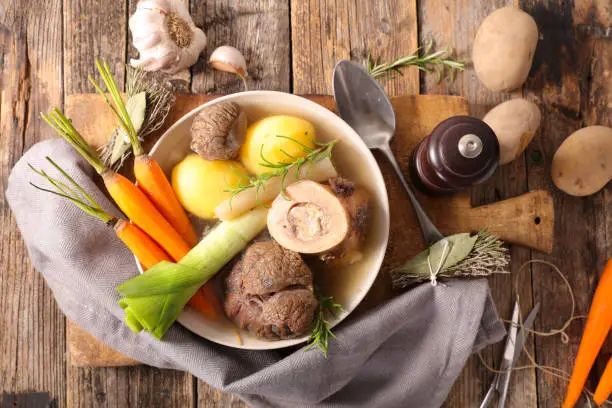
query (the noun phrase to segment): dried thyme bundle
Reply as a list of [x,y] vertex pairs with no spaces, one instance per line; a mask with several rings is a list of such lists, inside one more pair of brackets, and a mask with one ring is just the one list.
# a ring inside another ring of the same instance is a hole
[[503,241],[484,231],[471,236],[467,233],[457,234],[444,238],[420,253],[413,259],[403,266],[392,270],[393,287],[398,288],[405,288],[429,280],[434,284],[440,279],[482,277],[497,273],[508,273],[509,257],[508,251],[503,245]]

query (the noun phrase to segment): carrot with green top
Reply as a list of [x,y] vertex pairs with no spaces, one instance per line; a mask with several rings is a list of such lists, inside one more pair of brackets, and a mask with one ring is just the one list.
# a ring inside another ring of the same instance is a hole
[[97,154],[87,143],[74,127],[71,122],[57,107],[47,115],[41,114],[42,118],[52,127],[84,157],[101,176],[110,195],[126,216],[159,244],[171,257],[175,261],[180,260],[191,248],[187,243],[162,215],[142,191],[128,179],[106,167]]
[[612,392],[612,356],[608,362],[605,369],[603,374],[599,381],[598,385],[593,398],[597,405],[602,405],[608,398]]
[[604,270],[599,282],[593,299],[576,359],[563,408],[571,408],[575,406],[582,392],[590,371],[603,344],[609,332],[612,325],[612,257],[608,262]]
[[117,85],[106,62],[96,61],[97,68],[110,95],[110,99],[90,75],[89,79],[96,89],[105,99],[107,103],[119,121],[121,127],[130,140],[134,155],[134,173],[139,186],[163,215],[192,248],[197,242],[197,237],[190,221],[185,211],[179,202],[169,181],[156,160],[146,154],[138,137],[137,132],[130,117]]
[[51,158],[45,157],[63,176],[70,184],[70,185],[50,176],[43,170],[38,170],[30,165],[30,168],[35,172],[46,179],[55,191],[43,188],[31,183],[36,188],[43,191],[54,194],[69,200],[80,209],[103,222],[107,225],[113,228],[116,234],[132,252],[142,264],[144,269],[148,269],[163,260],[172,261],[162,248],[138,227],[127,220],[115,217],[105,212],[93,198],[71,177],[58,165]]
[[[114,78],[111,73],[107,63],[96,61],[96,66],[111,97],[110,99],[91,76],[89,80],[103,97],[119,121],[121,127],[130,140],[134,155],[134,172],[138,185],[141,189],[166,219],[192,248],[197,242],[197,238],[191,222],[179,201],[169,181],[158,163],[149,155],[145,153]],[[215,294],[212,283],[208,283],[199,290],[200,298],[196,305],[191,304],[203,314],[210,318],[219,318],[221,307],[219,300]]]
[[[49,157],[46,157],[47,161],[61,173],[67,183],[52,177],[43,170],[37,169],[29,165],[34,172],[45,178],[55,191],[30,183],[37,189],[62,197],[69,200],[80,209],[103,222],[114,229],[116,235],[130,250],[136,257],[146,271],[162,261],[172,261],[171,257],[152,239],[137,226],[124,219],[115,217],[105,212],[95,200],[69,175]],[[219,311],[212,307],[206,298],[212,296],[206,292],[204,285],[189,301],[189,305],[208,318],[216,319]]]

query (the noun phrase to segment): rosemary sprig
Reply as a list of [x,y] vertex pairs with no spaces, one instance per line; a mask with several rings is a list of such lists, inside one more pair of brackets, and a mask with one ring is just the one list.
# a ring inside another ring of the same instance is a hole
[[299,145],[305,154],[303,157],[297,158],[281,149],[281,151],[290,161],[273,163],[264,156],[263,151],[263,144],[260,150],[261,166],[271,169],[270,171],[263,173],[258,176],[254,176],[250,177],[233,168],[231,169],[243,179],[248,180],[245,182],[241,182],[238,186],[224,191],[230,193],[230,205],[233,197],[237,194],[243,191],[254,188],[256,201],[258,202],[258,193],[265,188],[266,182],[272,178],[277,177],[281,177],[281,194],[285,195],[285,189],[287,178],[292,170],[295,170],[295,178],[299,179],[302,168],[307,165],[309,170],[313,164],[315,164],[327,158],[331,157],[332,151],[337,141],[335,140],[324,143],[313,141],[315,148],[309,147],[293,138],[281,135],[276,135],[276,137],[289,140]]
[[[457,71],[463,71],[465,67],[465,62],[453,59],[453,48],[446,48],[433,52],[433,42],[429,42],[427,46],[419,48],[409,55],[398,58],[390,62],[384,63],[380,63],[379,59],[368,56],[367,63],[368,72],[375,78],[389,78],[402,73],[401,68],[410,66],[414,66],[418,69],[429,73],[436,72],[438,76],[438,81],[441,81],[444,70],[449,70],[451,82],[452,82]],[[423,55],[419,55],[421,50],[424,50]]]
[[315,348],[319,349],[327,359],[328,354],[329,338],[336,338],[330,327],[330,323],[326,318],[327,313],[333,315],[337,312],[344,312],[342,305],[334,302],[334,296],[319,298],[319,304],[314,327],[308,340],[308,345],[305,350],[309,350]]

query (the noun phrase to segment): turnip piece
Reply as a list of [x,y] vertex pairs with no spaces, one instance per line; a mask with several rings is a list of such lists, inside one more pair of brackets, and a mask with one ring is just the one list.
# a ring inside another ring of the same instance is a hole
[[[224,201],[215,208],[215,215],[222,220],[228,220],[234,218],[259,205],[268,203],[275,199],[281,192],[281,177],[273,177],[266,181],[260,189],[252,188],[244,190],[236,194],[231,198]],[[313,163],[311,167],[308,163],[301,167],[298,178],[296,175],[296,168],[291,169],[284,182],[284,187],[298,180],[311,180],[317,182],[323,182],[338,175],[330,159],[327,157],[320,161]]]

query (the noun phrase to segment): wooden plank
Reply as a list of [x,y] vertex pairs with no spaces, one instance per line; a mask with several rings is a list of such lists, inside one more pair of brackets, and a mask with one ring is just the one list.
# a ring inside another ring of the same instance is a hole
[[136,367],[110,368],[81,368],[77,370],[79,375],[72,378],[69,383],[74,389],[69,392],[68,407],[95,407],[187,407],[194,407],[193,384],[191,380],[187,381],[185,373],[179,371],[158,369],[146,366],[134,366]]
[[68,363],[72,366],[88,367],[111,366],[127,366],[138,365],[140,363],[100,342],[94,337],[67,318],[66,329]]
[[208,66],[207,62],[213,50],[222,45],[232,45],[241,51],[247,60],[248,86],[250,90],[262,89],[284,91],[290,91],[290,48],[289,17],[289,0],[251,0],[247,1],[227,0],[211,0],[204,3],[196,0],[191,1],[191,13],[197,26],[204,27],[207,37],[207,44],[204,54],[192,69],[193,76],[192,87],[193,92],[224,94],[245,90],[242,81],[235,75],[214,70]]
[[[611,104],[610,63],[610,43],[604,36],[611,24],[609,2],[594,2],[582,0],[573,2],[521,0],[521,6],[535,18],[541,32],[542,40],[536,53],[527,89],[529,95],[541,100],[543,107],[543,133],[546,137],[536,141],[528,150],[528,178],[530,188],[546,188],[553,192],[557,214],[556,249],[551,256],[536,255],[537,257],[553,262],[566,274],[576,296],[576,313],[580,315],[587,313],[604,259],[611,257],[609,228],[610,194],[610,185],[598,194],[585,198],[571,197],[556,189],[550,181],[550,164],[555,151],[564,139],[580,127],[597,123],[610,125]],[[542,313],[535,327],[541,330],[560,326],[567,317],[571,306],[571,301],[546,266],[533,265],[533,280],[535,297],[542,300]],[[539,363],[553,366],[571,372],[585,321],[577,321],[567,330],[570,340],[570,344],[563,344],[558,337],[541,337],[536,340],[536,354]],[[565,381],[538,372],[539,407],[560,406],[567,386]],[[586,386],[593,389],[603,366],[603,357]],[[578,406],[590,406],[585,403]]]
[[[89,74],[100,80],[95,67],[95,58],[106,59],[118,83],[119,87],[123,87],[125,76],[125,61],[127,46],[127,1],[117,1],[108,3],[91,0],[64,0],[64,66],[65,74],[64,87],[66,94],[95,91],[87,79]],[[86,368],[69,365],[66,373],[68,386],[67,407],[107,406],[112,407],[137,406],[193,406],[195,399],[192,375],[185,373],[142,366],[131,368]],[[100,346],[106,352],[111,352],[107,348]]]
[[46,392],[61,405],[65,403],[66,390],[64,353],[65,349],[64,319],[41,275],[33,269],[24,245],[3,195],[10,170],[25,150],[38,141],[49,136],[50,132],[37,114],[51,105],[62,105],[61,79],[62,75],[62,5],[60,0],[46,0],[17,2],[2,0],[0,4],[0,74],[1,88],[0,101],[0,203],[0,334],[0,390],[10,393],[18,393],[36,391]]
[[[293,73],[293,93],[332,95],[332,75],[335,64],[342,59],[353,59],[364,62],[369,54],[385,62],[410,53],[417,49],[417,17],[415,0],[397,0],[379,1],[359,0],[355,1],[345,0],[292,0],[291,5],[291,17]],[[394,96],[419,93],[418,70],[409,68],[404,75],[382,82],[389,96]]]
[[[192,69],[192,78],[191,91],[198,93],[208,93],[223,94],[242,91],[244,87],[241,80],[234,75],[212,70],[207,62],[212,51],[220,45],[232,45],[241,51],[247,60],[248,80],[249,90],[262,89],[290,92],[290,41],[289,18],[289,0],[252,0],[248,1],[226,0],[210,0],[204,3],[196,0],[191,0],[191,13],[197,26],[203,27],[207,36],[207,45],[203,55]],[[235,396],[217,391],[204,382],[197,380],[197,404],[198,408],[219,406],[246,407],[243,402]]]
[[[490,2],[477,2],[463,1],[452,3],[441,0],[422,0],[419,7],[420,37],[422,45],[432,40],[437,48],[453,47],[458,59],[469,60],[471,56],[473,39],[482,20],[495,9],[508,5],[513,5],[513,0],[498,0]],[[423,93],[442,93],[459,94],[465,96],[470,106],[470,114],[480,118],[495,105],[520,94],[498,93],[491,92],[478,80],[472,66],[468,64],[466,71],[458,75],[455,81],[451,82],[447,79],[439,83],[435,75],[422,74],[421,89]],[[525,160],[523,155],[519,159],[500,168],[491,180],[481,186],[472,189],[472,201],[475,205],[515,196],[524,193],[527,189]],[[468,362],[461,376],[453,387],[445,406],[453,407],[478,406],[489,386],[493,375],[483,365],[477,356],[473,356]],[[512,287],[514,277],[523,263],[529,259],[530,251],[524,248],[512,247],[511,252],[512,259],[510,276],[496,276],[489,279],[493,298],[502,317],[509,318],[514,298]],[[508,403],[509,407],[526,407],[536,406],[537,400],[536,378],[534,370],[523,370],[512,377]],[[532,306],[532,292],[530,274],[528,270],[521,274],[519,293],[522,299],[521,308],[526,313]],[[482,352],[482,356],[490,366],[499,363],[504,342]]]
[[[592,51],[591,68],[587,78],[590,78],[586,92],[582,92],[583,97],[581,111],[584,125],[600,125],[612,127],[612,41],[610,41],[610,27],[612,27],[612,5],[608,0],[608,9],[604,7],[605,2],[593,4],[589,2],[580,2],[574,5],[574,22],[580,35],[587,36],[587,40],[592,44]],[[594,198],[594,229],[592,238],[595,242],[596,260],[596,270],[601,273],[606,263],[612,256],[612,189],[610,185]],[[599,374],[603,372],[605,365],[612,354],[612,336],[609,336],[595,365],[595,372]]]
[[101,2],[94,0],[64,0],[64,88],[66,94],[82,92],[95,92],[95,88],[88,82],[88,75],[92,76],[101,84],[101,80],[95,66],[95,59],[106,60],[119,86],[123,87],[127,29],[126,28],[126,1]]

